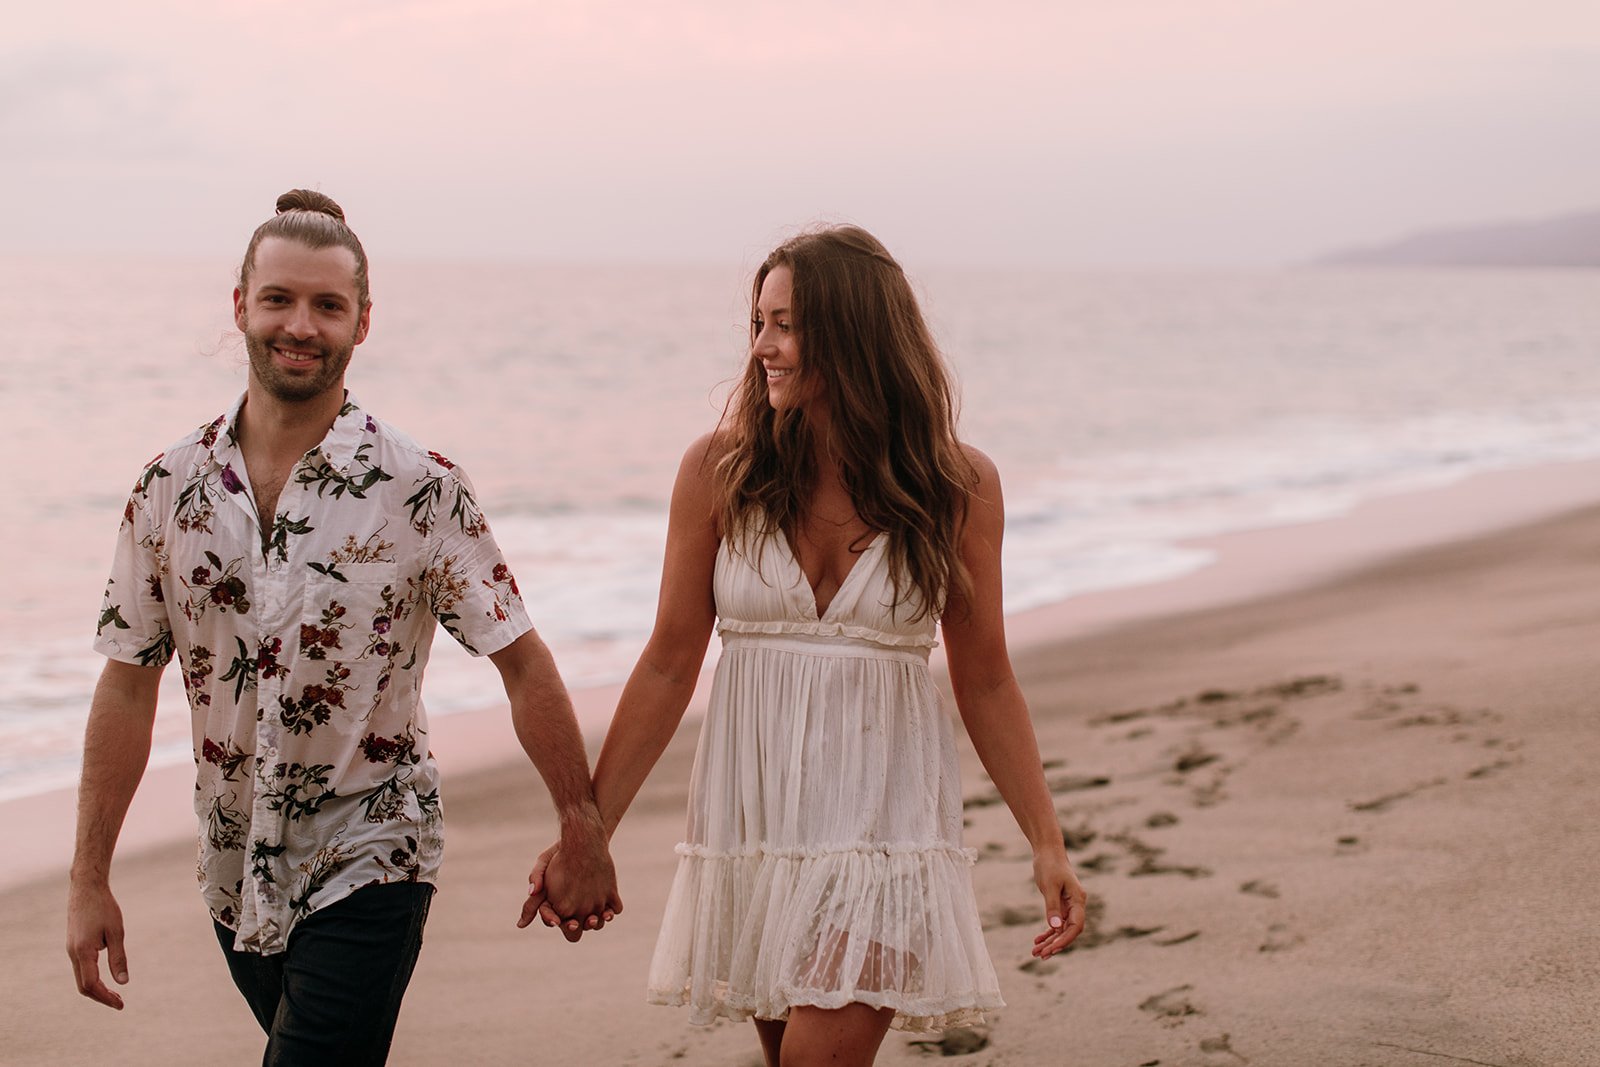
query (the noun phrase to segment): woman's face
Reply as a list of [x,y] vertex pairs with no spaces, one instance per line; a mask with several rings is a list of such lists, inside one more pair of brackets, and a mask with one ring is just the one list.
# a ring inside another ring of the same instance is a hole
[[752,358],[760,363],[766,374],[769,403],[778,410],[805,406],[811,391],[800,376],[801,352],[791,313],[792,270],[785,264],[779,264],[770,270],[763,280],[752,322]]

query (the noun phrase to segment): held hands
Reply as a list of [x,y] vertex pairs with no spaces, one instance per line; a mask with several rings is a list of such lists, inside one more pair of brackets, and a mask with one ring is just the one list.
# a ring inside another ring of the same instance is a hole
[[564,839],[540,853],[529,875],[529,895],[523,905],[517,925],[521,928],[530,925],[536,916],[548,927],[558,927],[569,942],[577,942],[585,930],[599,930],[623,911],[623,905],[617,890],[614,868],[602,835],[597,838]]
[[1033,866],[1035,881],[1044,899],[1048,928],[1035,937],[1031,955],[1045,960],[1066,949],[1084,930],[1086,919],[1086,894],[1073,871],[1063,848],[1035,853]]
[[74,885],[69,893],[67,953],[71,961],[78,990],[83,995],[117,1010],[123,1010],[124,1002],[118,994],[103,983],[99,971],[98,958],[101,948],[107,949],[107,962],[113,978],[120,986],[128,983],[128,966],[124,943],[123,921],[119,906],[108,887],[102,886],[97,889],[82,889]]

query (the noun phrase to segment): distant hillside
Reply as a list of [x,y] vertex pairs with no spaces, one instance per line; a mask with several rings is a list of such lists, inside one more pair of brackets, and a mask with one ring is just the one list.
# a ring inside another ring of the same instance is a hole
[[1509,223],[1422,231],[1391,243],[1341,250],[1314,260],[1318,265],[1381,265],[1495,267],[1600,267],[1600,210],[1530,222]]

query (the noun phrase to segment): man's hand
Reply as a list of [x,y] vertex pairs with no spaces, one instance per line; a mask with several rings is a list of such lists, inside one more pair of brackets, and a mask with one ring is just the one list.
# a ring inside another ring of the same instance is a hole
[[117,1010],[122,1010],[125,1004],[119,995],[103,983],[99,971],[98,958],[101,948],[107,949],[107,961],[112,977],[120,986],[128,983],[128,967],[124,944],[124,932],[121,911],[108,886],[85,889],[74,885],[69,892],[67,953],[71,961],[78,989],[81,994]]
[[576,941],[585,928],[597,930],[623,910],[616,883],[616,875],[603,830],[565,834],[547,869],[543,887],[548,906],[562,921],[562,933],[571,941]]
[[517,926],[526,928],[537,915],[548,927],[558,927],[569,942],[576,942],[586,930],[598,930],[622,912],[623,905],[617,890],[614,866],[606,846],[604,833],[575,829],[563,835],[562,841],[540,853],[529,876],[529,895],[523,906]]

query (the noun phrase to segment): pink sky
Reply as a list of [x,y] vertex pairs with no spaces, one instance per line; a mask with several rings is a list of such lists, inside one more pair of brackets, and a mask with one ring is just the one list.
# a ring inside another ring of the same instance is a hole
[[1279,263],[1429,225],[1534,216],[1600,205],[1600,9],[1590,0],[1356,0],[1055,2],[635,2],[205,2],[89,0],[13,11],[0,50],[0,189],[17,209],[0,214],[0,251],[105,249],[228,254],[285,187],[314,184],[340,199],[374,251],[397,257],[745,261],[794,224],[845,217],[872,227],[907,259],[952,264],[1170,265]]

